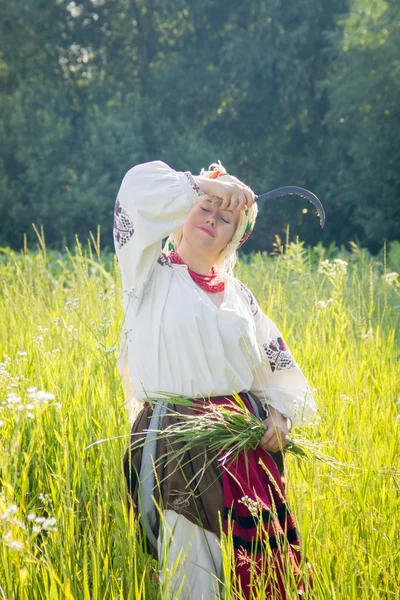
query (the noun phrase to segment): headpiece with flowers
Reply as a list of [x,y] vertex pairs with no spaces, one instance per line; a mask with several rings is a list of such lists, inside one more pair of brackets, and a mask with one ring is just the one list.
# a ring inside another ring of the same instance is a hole
[[[250,236],[254,228],[258,210],[256,201],[252,206],[241,211],[238,224],[234,234],[231,240],[227,246],[221,253],[215,265],[216,270],[221,278],[226,274],[233,275],[233,271],[236,261],[236,250],[241,247]],[[238,182],[239,180],[231,175],[227,174],[226,170],[220,162],[211,164],[208,170],[202,169],[200,175],[214,179],[220,178],[224,181]],[[182,238],[182,227],[176,232],[169,236],[164,247],[164,252],[168,253],[174,250],[176,250]]]

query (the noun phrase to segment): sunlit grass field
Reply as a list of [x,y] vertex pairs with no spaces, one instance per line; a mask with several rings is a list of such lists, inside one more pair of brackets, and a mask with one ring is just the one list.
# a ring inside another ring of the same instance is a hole
[[[10,599],[139,600],[159,598],[156,563],[144,552],[135,523],[128,518],[121,461],[130,431],[120,379],[115,367],[122,314],[122,304],[118,270],[112,253],[101,254],[94,238],[88,246],[63,254],[46,250],[42,240],[39,249],[16,253],[3,248],[0,252],[0,543],[0,597]],[[289,499],[296,515],[304,549],[313,568],[315,588],[311,598],[345,600],[400,599],[400,428],[399,329],[400,287],[395,252],[373,256],[353,245],[350,252],[318,247],[308,251],[299,242],[278,246],[275,256],[259,254],[242,260],[237,267],[237,276],[253,291],[265,312],[275,321],[315,391],[320,418],[303,433],[345,466],[335,470],[313,458],[300,464],[295,456],[287,456],[287,482]],[[93,441],[116,438],[87,448]],[[228,591],[225,600],[234,599]]]

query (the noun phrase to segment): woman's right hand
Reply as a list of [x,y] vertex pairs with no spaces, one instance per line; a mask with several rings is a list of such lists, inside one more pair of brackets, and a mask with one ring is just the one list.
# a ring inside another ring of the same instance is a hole
[[235,182],[225,181],[218,179],[213,179],[203,176],[194,176],[194,179],[201,189],[207,196],[221,199],[220,206],[221,210],[230,210],[234,211],[236,208],[243,209],[251,206],[256,201],[256,197],[254,193],[251,189],[241,182]]

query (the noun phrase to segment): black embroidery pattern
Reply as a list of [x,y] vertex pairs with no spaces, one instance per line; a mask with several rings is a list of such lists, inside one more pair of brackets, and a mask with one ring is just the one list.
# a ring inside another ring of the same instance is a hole
[[262,344],[268,358],[272,371],[272,372],[290,368],[295,367],[295,362],[291,354],[282,337],[278,337],[277,340],[273,340],[268,344]]
[[172,268],[172,266],[171,261],[169,257],[162,253],[161,253],[157,261],[161,266],[168,266]]
[[192,188],[200,198],[205,196],[205,194],[198,185],[195,181],[191,173],[189,172],[185,172],[184,174],[187,178]]
[[254,296],[250,290],[239,280],[237,280],[238,284],[241,289],[246,295],[248,299],[251,311],[253,315],[254,316],[258,314],[259,308],[258,304]]
[[128,215],[125,211],[121,206],[118,197],[115,204],[114,219],[114,237],[119,249],[126,243],[127,243],[134,233],[134,229],[133,224],[130,220]]

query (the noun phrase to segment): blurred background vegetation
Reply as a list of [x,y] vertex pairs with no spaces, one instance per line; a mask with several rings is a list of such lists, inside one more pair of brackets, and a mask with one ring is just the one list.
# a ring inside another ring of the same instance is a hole
[[271,250],[275,234],[281,235],[287,226],[307,244],[346,244],[352,240],[376,253],[386,241],[400,238],[400,3],[396,0],[213,0],[86,0],[74,2],[59,0],[0,0],[0,136],[2,148],[0,162],[0,245],[21,249],[25,231],[33,238],[32,223],[43,225],[48,246],[59,248],[72,243],[76,233],[84,240],[101,224],[103,247],[112,246],[111,228],[114,200],[124,173],[134,164],[160,158],[176,169],[197,172],[217,159],[260,194],[281,185],[299,185],[313,190],[325,204],[328,225],[322,232],[310,204],[289,198],[261,208],[258,226],[245,250]]

